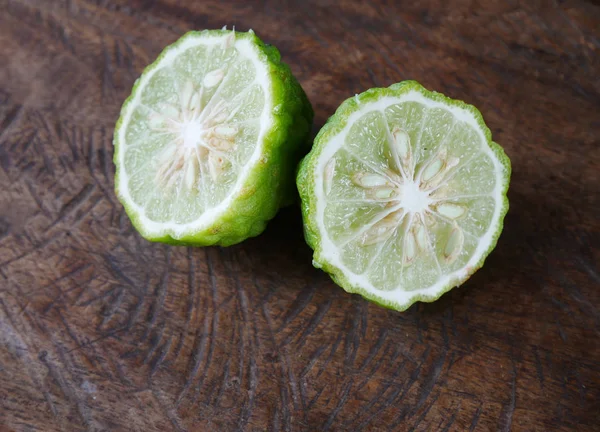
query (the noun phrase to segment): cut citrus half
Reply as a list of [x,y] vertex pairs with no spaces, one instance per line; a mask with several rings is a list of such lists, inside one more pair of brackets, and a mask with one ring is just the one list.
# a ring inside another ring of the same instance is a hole
[[483,265],[484,260],[494,247],[502,229],[504,216],[508,208],[507,192],[510,174],[510,161],[500,146],[494,143],[479,111],[474,107],[427,90],[415,81],[406,81],[384,89],[371,89],[344,102],[317,135],[313,148],[300,165],[297,182],[301,197],[306,240],[314,250],[313,264],[331,274],[332,278],[346,290],[393,309],[404,310],[416,301],[433,301],[451,288],[461,284]]
[[252,31],[245,33],[224,30],[189,32],[163,51],[156,61],[145,70],[134,86],[131,96],[124,103],[114,136],[116,174],[115,183],[117,194],[137,230],[148,240],[177,244],[206,245],[230,245],[259,234],[281,206],[294,200],[293,172],[309,133],[312,120],[312,108],[300,86],[280,57],[276,48],[263,44]]

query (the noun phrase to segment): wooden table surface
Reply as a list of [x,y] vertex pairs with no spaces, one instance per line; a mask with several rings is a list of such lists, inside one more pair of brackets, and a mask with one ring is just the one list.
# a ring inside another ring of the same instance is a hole
[[[412,431],[599,431],[600,417],[600,5],[584,1],[338,1],[195,2],[92,0],[0,0],[0,431]],[[479,107],[494,135],[513,161],[510,207],[498,246],[473,279],[433,304],[417,304],[404,313],[388,311],[345,292],[311,264],[311,252],[302,239],[299,207],[284,209],[261,236],[230,248],[186,248],[147,243],[135,232],[113,192],[112,133],[122,103],[142,69],[168,44],[190,29],[219,28],[226,24],[242,30],[252,29],[279,48],[311,99],[316,113],[313,135],[344,99],[365,89],[410,79]]]

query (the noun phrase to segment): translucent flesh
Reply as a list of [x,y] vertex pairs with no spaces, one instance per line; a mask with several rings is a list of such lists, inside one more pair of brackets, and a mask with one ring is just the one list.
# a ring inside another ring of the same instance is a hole
[[[159,65],[145,87],[141,88],[140,102],[133,110],[125,129],[125,142],[120,143],[124,158],[123,172],[133,201],[142,208],[149,219],[156,222],[172,222],[183,224],[197,220],[203,212],[218,205],[230,194],[239,174],[255,150],[260,132],[260,118],[265,107],[265,95],[262,87],[257,83],[255,67],[250,59],[246,58],[235,48],[235,44],[198,45],[181,52],[170,64]],[[225,150],[211,147],[209,131],[218,127],[231,136],[228,142],[215,141],[230,146]],[[193,145],[184,145],[186,135]],[[200,110],[192,111],[195,103],[199,104]],[[194,90],[186,94],[186,86]],[[160,119],[157,127],[153,119]],[[186,124],[193,124],[187,130]]]
[[[338,249],[343,263],[356,274],[364,275],[378,290],[402,289],[409,291],[430,287],[445,275],[465,266],[477,247],[480,238],[489,228],[497,203],[492,197],[496,179],[493,162],[485,151],[487,144],[472,126],[456,118],[451,111],[441,108],[430,108],[420,103],[411,101],[391,105],[383,111],[372,111],[365,114],[352,125],[341,148],[334,154],[331,172],[325,175],[324,184],[325,205],[324,224],[329,236]],[[356,176],[374,173],[390,181],[395,189],[387,196],[387,186],[372,188],[361,186]],[[410,193],[405,185],[410,183],[416,185],[427,194],[427,206],[414,212],[408,204]],[[409,149],[399,148],[394,133],[408,135]],[[394,228],[376,231],[373,227],[390,225]]]

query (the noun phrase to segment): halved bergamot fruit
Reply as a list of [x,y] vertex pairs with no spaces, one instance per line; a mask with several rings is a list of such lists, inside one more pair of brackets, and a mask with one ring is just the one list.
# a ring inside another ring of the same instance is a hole
[[295,192],[293,182],[295,165],[302,155],[312,121],[312,109],[306,96],[275,48],[265,44],[251,31],[247,33],[223,30],[189,32],[163,51],[156,61],[146,69],[135,84],[131,95],[123,105],[114,136],[116,174],[115,183],[117,194],[137,230],[148,240],[177,244],[206,245],[217,244],[227,246],[259,234],[281,206],[292,202]]
[[482,264],[497,242],[508,206],[507,193],[510,174],[510,161],[500,146],[494,143],[479,111],[474,107],[427,90],[415,81],[406,81],[384,89],[371,89],[344,102],[317,135],[313,148],[300,165],[297,182],[301,197],[306,240],[314,250],[313,264],[331,274],[332,278],[346,290],[393,309],[404,310],[416,301],[433,301],[447,291],[468,279]]

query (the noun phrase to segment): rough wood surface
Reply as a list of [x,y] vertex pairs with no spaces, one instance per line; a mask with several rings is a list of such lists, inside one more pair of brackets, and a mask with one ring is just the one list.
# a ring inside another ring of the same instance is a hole
[[[583,1],[337,1],[202,2],[89,0],[0,0],[0,430],[5,431],[373,431],[593,431],[600,423],[600,55],[600,5]],[[311,267],[311,252],[303,242],[298,208],[284,210],[262,236],[228,249],[169,247],[144,241],[134,231],[113,193],[112,132],[119,108],[139,73],[163,48],[189,29],[219,28],[226,24],[255,29],[263,39],[277,45],[308,93],[316,112],[315,132],[345,98],[373,86],[384,86],[408,78],[480,107],[495,137],[512,159],[511,207],[500,242],[485,266],[470,281],[433,304],[418,304],[403,314],[385,310],[337,288],[325,274]]]

